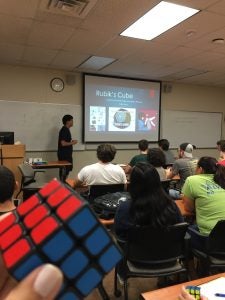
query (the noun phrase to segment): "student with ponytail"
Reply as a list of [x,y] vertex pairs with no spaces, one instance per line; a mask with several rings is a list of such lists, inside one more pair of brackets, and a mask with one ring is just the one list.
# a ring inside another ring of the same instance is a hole
[[184,205],[186,210],[191,212],[195,212],[196,216],[196,220],[197,226],[191,228],[190,232],[192,240],[193,245],[200,250],[205,246],[201,243],[199,238],[195,231],[199,231],[202,235],[208,236],[218,221],[225,219],[225,167],[219,164],[215,158],[206,156],[201,158],[198,162],[196,170],[196,175],[191,176],[187,178],[184,185],[182,190],[183,196]]

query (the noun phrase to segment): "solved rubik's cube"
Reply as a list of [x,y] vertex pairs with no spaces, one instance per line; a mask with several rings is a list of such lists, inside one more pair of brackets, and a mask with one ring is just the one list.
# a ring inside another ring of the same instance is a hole
[[186,286],[185,288],[188,292],[189,294],[193,296],[196,300],[200,300],[201,299],[200,290],[202,288],[195,286]]
[[64,283],[59,294],[57,299],[64,300],[71,300],[82,299],[90,293],[102,280],[105,274],[111,270],[121,259],[121,254],[104,227],[98,220],[90,208],[86,201],[81,198],[71,189],[65,186],[57,180],[53,180],[36,194],[27,200],[0,222],[0,246],[5,264],[12,276],[18,280],[22,279],[27,275],[35,268],[47,262],[57,265],[62,271],[64,275]]

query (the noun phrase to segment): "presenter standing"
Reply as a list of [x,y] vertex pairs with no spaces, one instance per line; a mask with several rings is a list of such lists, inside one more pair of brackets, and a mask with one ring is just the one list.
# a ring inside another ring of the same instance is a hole
[[77,140],[72,140],[70,129],[73,125],[73,116],[69,115],[64,115],[62,119],[63,127],[61,128],[59,132],[58,143],[58,160],[62,160],[70,162],[72,165],[70,166],[66,166],[65,174],[62,174],[63,170],[63,169],[60,168],[59,174],[60,178],[65,177],[63,176],[67,177],[69,173],[73,168],[73,145],[77,144]]

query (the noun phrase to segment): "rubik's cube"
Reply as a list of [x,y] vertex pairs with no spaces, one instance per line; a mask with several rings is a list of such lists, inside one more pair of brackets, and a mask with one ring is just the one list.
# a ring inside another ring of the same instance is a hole
[[188,292],[189,294],[193,296],[196,300],[200,300],[201,299],[200,290],[202,288],[195,286],[186,286],[185,288]]
[[0,246],[5,264],[12,276],[18,280],[22,279],[27,275],[35,268],[47,262],[57,265],[62,271],[64,275],[64,283],[59,294],[57,299],[64,300],[71,300],[82,299],[90,293],[102,280],[105,274],[111,270],[121,259],[121,254],[104,227],[98,220],[86,201],[81,198],[73,190],[56,180],[53,180],[37,193],[27,200],[0,222]]

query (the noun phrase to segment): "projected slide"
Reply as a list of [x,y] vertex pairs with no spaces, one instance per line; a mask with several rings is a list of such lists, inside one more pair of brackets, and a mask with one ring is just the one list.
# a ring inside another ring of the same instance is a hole
[[133,131],[134,133],[135,129],[135,109],[131,108],[127,108],[125,109],[123,108],[109,107],[109,116],[108,120],[109,120],[108,126],[108,130],[111,131]]
[[106,109],[105,107],[91,106],[90,107],[90,119],[89,130],[92,131],[105,131],[106,127]]
[[150,141],[157,141],[159,133],[159,121],[160,99],[160,83],[156,82],[109,77],[98,76],[94,75],[85,75],[84,80],[85,85],[84,114],[84,134],[85,142],[135,142],[144,138]]

